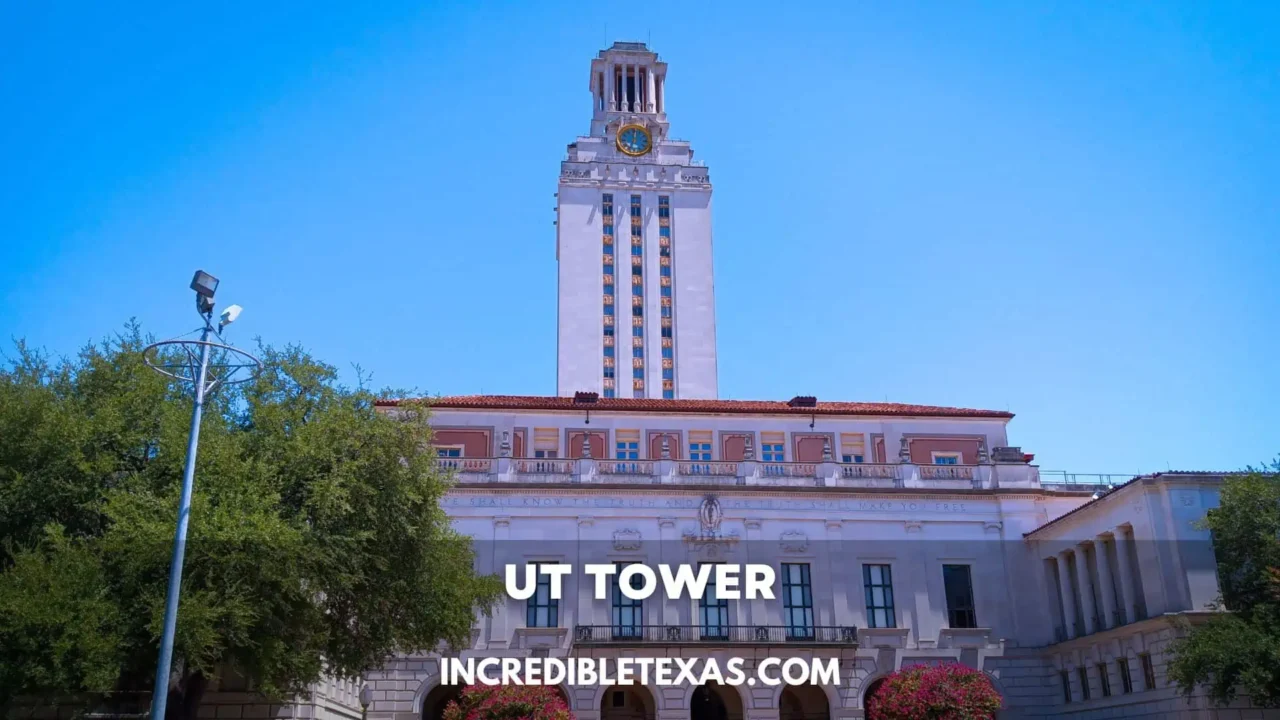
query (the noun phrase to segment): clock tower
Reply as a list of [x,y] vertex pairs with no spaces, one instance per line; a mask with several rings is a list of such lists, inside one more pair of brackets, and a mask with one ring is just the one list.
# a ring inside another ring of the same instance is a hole
[[592,103],[590,134],[571,143],[561,169],[557,197],[558,323],[558,395],[570,396],[579,391],[597,392],[605,398],[704,399],[717,397],[716,340],[711,231],[711,187],[708,167],[694,160],[689,142],[669,138],[666,102],[667,65],[643,43],[618,42],[592,60],[589,81]]

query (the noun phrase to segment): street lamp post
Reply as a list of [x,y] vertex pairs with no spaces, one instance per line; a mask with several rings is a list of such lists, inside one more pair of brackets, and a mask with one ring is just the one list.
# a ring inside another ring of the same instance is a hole
[[[220,385],[247,381],[260,369],[261,363],[249,353],[210,339],[214,335],[221,341],[222,330],[239,316],[241,309],[238,305],[231,305],[223,312],[216,329],[213,322],[214,297],[219,281],[208,273],[197,271],[190,286],[196,293],[196,308],[203,322],[200,341],[170,340],[152,344],[142,351],[146,364],[164,375],[194,386],[194,404],[189,433],[170,570],[160,648],[151,707],[151,720],[164,720],[179,600],[199,436],[205,398]],[[242,370],[249,370],[243,377],[234,377]],[[181,349],[185,356],[174,353],[174,349]],[[216,358],[211,363],[211,355],[216,352]]]
[[367,720],[367,709],[372,701],[372,689],[366,682],[362,687],[359,693],[359,700],[361,707],[361,720]]

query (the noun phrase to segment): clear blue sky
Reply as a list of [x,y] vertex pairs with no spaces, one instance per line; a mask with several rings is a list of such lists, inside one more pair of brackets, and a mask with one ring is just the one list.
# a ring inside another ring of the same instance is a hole
[[158,336],[194,328],[187,282],[197,266],[223,278],[220,300],[245,305],[235,338],[301,343],[342,369],[357,362],[382,383],[441,394],[555,392],[554,190],[565,145],[588,129],[588,61],[608,40],[648,40],[670,65],[668,106],[673,136],[688,139],[713,170],[721,393],[732,398],[888,400],[1013,410],[1012,437],[1047,468],[1115,472],[1238,467],[1280,454],[1280,5],[1273,3],[710,3],[434,5],[425,2],[145,4],[0,3],[0,333],[68,354],[135,317]]

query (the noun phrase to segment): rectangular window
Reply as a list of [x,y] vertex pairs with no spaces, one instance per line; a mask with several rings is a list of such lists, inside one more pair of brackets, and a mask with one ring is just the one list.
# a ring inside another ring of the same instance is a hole
[[557,428],[534,428],[533,448],[535,449],[535,457],[540,457],[553,458],[557,457],[559,434]]
[[659,218],[668,218],[670,215],[669,196],[659,196]]
[[672,389],[664,388],[663,393],[663,399],[674,399],[674,390]]
[[616,378],[616,369],[612,366],[605,366],[603,370],[603,374],[605,378]]
[[970,565],[943,565],[943,569],[945,594],[949,618],[949,628],[977,628]]
[[660,276],[666,278],[670,278],[671,274],[671,270],[670,265],[660,265]]
[[633,347],[633,358],[643,358],[644,354],[643,347],[636,346],[638,347]]
[[604,314],[607,316],[614,316],[614,306],[611,304],[605,304],[604,307]]
[[1110,681],[1107,667],[1104,663],[1100,663],[1095,666],[1100,679],[1100,690],[1103,697],[1110,697],[1111,695]]
[[886,564],[863,564],[864,582],[869,628],[896,628],[896,622],[891,572],[891,566]]
[[1090,690],[1086,667],[1082,666],[1077,669],[1078,680],[1081,687],[1081,698],[1086,701],[1090,699]]
[[610,283],[604,285],[604,295],[615,295],[615,289],[614,284]]
[[633,379],[639,380],[643,380],[644,376],[644,369],[641,367],[633,368]]
[[[703,596],[699,601],[699,614],[700,634],[702,639],[713,639],[728,640],[729,623],[728,600],[717,597],[715,593],[715,585],[713,581],[707,583]],[[700,563],[699,567],[714,565],[714,563]]]
[[661,355],[663,359],[673,359],[673,348],[669,346],[663,346],[662,349],[662,355]]
[[812,639],[814,631],[812,597],[810,578],[810,566],[806,563],[782,563],[783,618],[786,628],[787,639]]
[[603,264],[603,273],[606,275],[612,275],[614,271],[614,265],[610,262],[608,262]]
[[667,285],[663,285],[661,288],[661,296],[664,297],[669,298],[672,296],[672,292],[671,287]]
[[1130,671],[1129,661],[1127,657],[1121,657],[1117,661],[1122,687],[1122,693],[1129,694],[1133,692],[1132,678]]
[[615,333],[614,332],[614,327],[610,325],[603,328],[605,337],[614,337]]
[[608,398],[615,398],[615,393],[614,389],[610,388],[605,388],[603,397]]
[[839,437],[841,456],[842,462],[847,464],[854,463],[861,463],[865,454],[865,448],[864,435],[861,433],[841,433]]
[[661,317],[668,318],[672,317],[672,310],[669,305],[665,305],[661,307]]
[[462,446],[437,446],[436,448],[438,457],[451,458],[462,457]]
[[663,368],[662,375],[663,379],[669,380],[673,380],[673,368]]
[[952,452],[935,452],[931,453],[933,465],[956,465],[960,463],[960,453]]
[[[642,636],[643,622],[643,600],[629,598],[622,594],[620,587],[620,577],[622,570],[629,564],[617,563],[618,572],[612,575],[612,633],[614,638],[638,638]],[[643,578],[637,573],[630,578],[631,589],[636,590],[643,589]]]
[[614,215],[613,214],[613,195],[607,193],[603,195],[603,204],[602,214],[607,217]]
[[672,328],[669,326],[663,326],[661,329],[661,338],[672,338]]
[[[642,297],[644,293],[643,288],[643,284],[633,284],[632,288],[632,292],[633,296],[637,297]],[[633,283],[635,280],[633,278]]]
[[547,628],[558,627],[558,600],[551,598],[551,576],[540,573],[537,576],[535,593],[527,600],[526,626]]
[[696,461],[712,461],[711,442],[690,442],[690,459]]
[[642,256],[642,246],[638,245],[633,245],[630,253],[634,256]]
[[534,457],[538,459],[553,459],[558,457],[558,452],[555,450],[534,450]]
[[1143,674],[1146,690],[1151,690],[1156,688],[1155,673],[1151,655],[1148,653],[1140,653],[1138,656]]
[[612,346],[607,346],[603,348],[604,352],[604,357],[615,357],[615,348]]
[[842,462],[848,464],[864,463],[864,455],[842,455]]
[[762,443],[761,448],[761,459],[765,462],[784,462],[784,443]]
[[643,317],[643,306],[637,305],[633,307],[633,317]]
[[1059,672],[1064,698],[1064,702],[1068,704],[1072,702],[1072,698],[1070,678],[1069,672],[1066,670],[1062,670]]

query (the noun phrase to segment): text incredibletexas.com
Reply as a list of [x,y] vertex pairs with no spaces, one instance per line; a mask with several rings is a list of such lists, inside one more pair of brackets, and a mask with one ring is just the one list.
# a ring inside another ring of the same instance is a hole
[[712,682],[724,685],[763,685],[767,686],[816,684],[821,685],[839,685],[838,659],[766,658],[758,663],[755,675],[749,676],[744,670],[745,659],[737,657],[725,659],[723,672],[717,659],[711,658],[638,657],[609,659],[597,658],[461,658],[441,658],[441,685],[473,684],[494,685],[566,685],[577,686],[648,685],[663,686],[700,685]]

